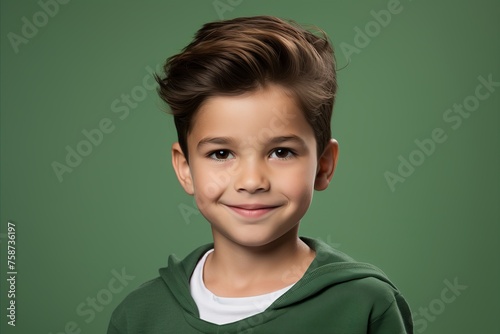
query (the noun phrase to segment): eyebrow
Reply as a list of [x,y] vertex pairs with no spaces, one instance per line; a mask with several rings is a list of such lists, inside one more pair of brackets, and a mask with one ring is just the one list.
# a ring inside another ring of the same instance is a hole
[[197,147],[198,149],[204,145],[213,144],[227,145],[232,143],[235,141],[230,137],[207,137],[202,139],[198,142]]
[[[303,147],[307,146],[304,140],[298,136],[294,135],[290,135],[288,136],[284,136],[272,137],[263,144],[270,145],[276,145],[288,142],[295,142]],[[231,137],[207,137],[200,140],[197,145],[198,150],[202,146],[210,144],[229,145],[233,144],[236,140]],[[258,140],[257,136],[253,138],[255,138]]]
[[306,147],[307,146],[304,140],[298,136],[294,135],[291,135],[287,136],[280,136],[271,138],[271,139],[269,142],[269,144],[275,145],[280,144],[287,142],[294,142],[304,147]]

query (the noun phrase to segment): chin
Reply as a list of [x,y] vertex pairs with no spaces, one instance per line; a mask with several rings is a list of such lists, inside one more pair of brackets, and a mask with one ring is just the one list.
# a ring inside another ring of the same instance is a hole
[[233,243],[243,247],[254,248],[264,247],[269,245],[281,238],[285,235],[291,231],[284,231],[282,234],[277,231],[271,232],[255,231],[247,230],[245,231],[239,231],[235,233],[225,233],[219,235],[219,240],[222,239],[228,240]]

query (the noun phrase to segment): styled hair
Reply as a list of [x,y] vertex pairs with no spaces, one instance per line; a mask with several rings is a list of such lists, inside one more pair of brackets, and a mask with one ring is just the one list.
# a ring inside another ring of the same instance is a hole
[[307,121],[314,131],[316,140],[318,158],[322,153],[331,137],[330,122],[337,88],[334,51],[325,33],[316,27],[313,31],[307,30],[292,21],[288,22],[278,18],[269,16],[256,16],[206,23],[196,34],[193,41],[178,54],[168,58],[163,68],[165,76],[154,75],[159,85],[158,92],[160,96],[169,106],[174,117],[180,147],[188,160],[187,137],[193,126],[193,120],[200,107],[209,97],[221,95],[238,95],[255,90],[268,84],[277,84],[293,95],[302,110]]

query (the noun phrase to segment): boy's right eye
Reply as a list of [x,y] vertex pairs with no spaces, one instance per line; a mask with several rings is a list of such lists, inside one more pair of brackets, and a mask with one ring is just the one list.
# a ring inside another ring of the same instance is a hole
[[207,156],[210,158],[216,160],[228,160],[234,158],[233,154],[228,150],[224,150],[224,149],[222,150],[217,150],[212,152]]

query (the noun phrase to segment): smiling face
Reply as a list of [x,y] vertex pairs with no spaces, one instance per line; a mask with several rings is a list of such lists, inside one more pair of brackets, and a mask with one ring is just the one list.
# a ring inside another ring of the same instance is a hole
[[196,114],[193,126],[188,136],[189,164],[185,158],[178,144],[174,144],[172,152],[174,168],[181,184],[187,193],[194,195],[198,207],[205,218],[210,222],[215,243],[226,242],[248,247],[264,246],[286,236],[297,235],[298,224],[310,205],[314,189],[324,190],[333,175],[337,152],[337,143],[332,140],[321,157],[317,158],[315,135],[295,100],[277,85],[270,85],[250,93],[236,96],[216,96],[208,99]]

